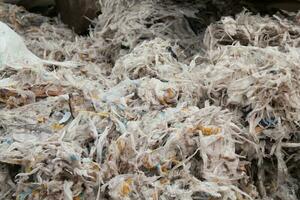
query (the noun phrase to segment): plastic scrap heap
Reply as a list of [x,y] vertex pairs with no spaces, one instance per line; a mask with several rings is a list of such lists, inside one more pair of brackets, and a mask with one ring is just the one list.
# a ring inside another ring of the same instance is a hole
[[224,17],[208,26],[196,29],[188,18],[208,22],[209,18],[201,18],[197,12],[202,9],[207,10],[204,5],[170,1],[156,2],[149,0],[137,2],[126,0],[100,0],[102,14],[94,21],[95,27],[86,37],[79,37],[59,21],[28,12],[19,7],[0,3],[0,131],[0,199],[43,199],[47,200],[120,199],[212,199],[288,199],[299,200],[300,174],[300,138],[299,134],[300,116],[300,13],[288,13],[269,16],[254,15],[245,10],[234,17]]

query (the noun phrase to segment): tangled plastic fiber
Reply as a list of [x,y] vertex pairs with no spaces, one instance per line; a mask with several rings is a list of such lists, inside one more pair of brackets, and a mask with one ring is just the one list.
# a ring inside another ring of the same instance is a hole
[[[264,17],[244,11],[233,17],[223,17],[196,34],[186,17],[202,20],[195,12],[206,7],[204,2],[166,1],[100,0],[102,14],[94,21],[95,27],[87,37],[78,37],[58,20],[26,12],[22,8],[6,4],[0,4],[0,120],[0,199],[36,200],[133,199],[183,199],[227,199],[231,200],[254,199],[279,199],[296,200],[300,198],[300,139],[299,135],[300,109],[300,13],[291,13]],[[216,0],[216,7],[225,5]]]

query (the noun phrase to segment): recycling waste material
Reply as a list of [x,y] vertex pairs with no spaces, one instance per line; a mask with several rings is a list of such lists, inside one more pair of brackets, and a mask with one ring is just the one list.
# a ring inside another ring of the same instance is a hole
[[300,128],[300,13],[284,13],[264,16],[245,10],[232,16],[223,16],[195,34],[185,17],[193,17],[198,7],[185,2],[163,1],[156,2],[148,0],[140,2],[125,0],[100,0],[102,14],[93,21],[94,26],[87,36],[79,36],[57,19],[27,12],[23,8],[6,4],[0,4],[0,180],[0,199],[36,200],[137,199],[167,200],[172,199],[248,200],[261,199],[283,199],[296,200],[300,198]]

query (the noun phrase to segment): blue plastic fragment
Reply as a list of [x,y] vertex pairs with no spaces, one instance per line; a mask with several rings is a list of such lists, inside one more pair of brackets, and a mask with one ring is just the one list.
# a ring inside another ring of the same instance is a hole
[[13,143],[13,139],[11,138],[7,138],[3,140],[5,141],[4,142],[10,145]]
[[31,189],[27,189],[27,191],[21,192],[18,196],[18,200],[26,200],[26,199],[32,192],[32,190]]
[[77,156],[73,154],[70,156],[71,161],[75,161],[79,160],[78,156]]
[[275,117],[270,117],[272,118],[262,119],[259,123],[259,125],[265,128],[273,128],[277,125],[278,121]]

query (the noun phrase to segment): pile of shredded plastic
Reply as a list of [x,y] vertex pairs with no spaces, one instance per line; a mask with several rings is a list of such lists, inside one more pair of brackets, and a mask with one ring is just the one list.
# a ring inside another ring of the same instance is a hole
[[0,106],[0,199],[59,199],[72,200],[95,199],[228,199],[232,200],[251,199],[299,199],[300,175],[300,140],[299,136],[300,108],[300,13],[287,16],[262,17],[245,11],[234,17],[225,17],[206,28],[203,39],[192,31],[184,15],[192,15],[198,4],[144,1],[142,2],[101,0],[102,13],[95,22],[95,29],[86,37],[77,36],[58,21],[26,12],[22,8],[0,3]]

